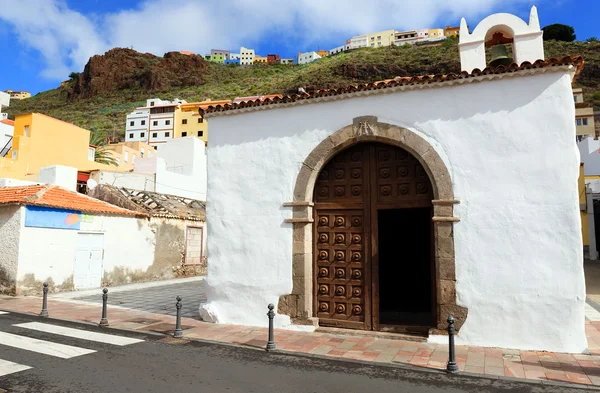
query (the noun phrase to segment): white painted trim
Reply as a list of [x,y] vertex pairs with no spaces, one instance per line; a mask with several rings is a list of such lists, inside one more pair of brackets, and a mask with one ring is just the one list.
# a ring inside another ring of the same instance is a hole
[[91,341],[119,346],[123,346],[143,342],[144,340],[108,334],[93,332],[85,330],[71,328],[55,325],[37,322],[28,322],[30,323],[25,323],[13,325],[12,326],[53,334]]
[[39,353],[60,358],[67,359],[71,358],[96,352],[95,350],[86,349],[52,342],[4,332],[0,332],[0,345],[4,345],[20,349]]
[[10,374],[26,370],[33,368],[32,367],[0,359],[0,376],[4,376]]

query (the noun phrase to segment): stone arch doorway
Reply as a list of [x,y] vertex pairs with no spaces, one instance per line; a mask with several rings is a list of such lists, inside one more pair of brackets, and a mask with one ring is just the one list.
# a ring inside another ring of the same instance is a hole
[[435,287],[432,239],[433,194],[430,180],[422,165],[412,155],[402,148],[377,142],[366,142],[356,144],[336,154],[320,171],[314,187],[314,251],[313,280],[315,284],[313,297],[314,311],[321,326],[341,327],[368,330],[399,331],[427,331],[436,325]]
[[292,201],[283,203],[284,207],[292,208],[292,217],[285,220],[293,226],[292,274],[293,282],[292,293],[280,297],[278,304],[278,313],[290,316],[294,323],[317,326],[319,319],[315,310],[314,294],[317,289],[314,277],[314,254],[316,250],[313,243],[314,209],[314,191],[319,173],[334,156],[345,149],[362,142],[378,142],[399,147],[411,154],[422,166],[431,182],[433,213],[431,220],[433,228],[434,281],[435,287],[436,321],[430,333],[444,334],[447,327],[446,317],[451,314],[456,320],[455,329],[459,330],[467,317],[468,310],[457,304],[454,250],[454,236],[453,225],[461,219],[454,216],[454,205],[460,202],[455,198],[449,172],[445,164],[436,151],[426,140],[410,130],[378,121],[373,115],[353,118],[353,124],[336,131],[314,148],[304,161],[297,177]]

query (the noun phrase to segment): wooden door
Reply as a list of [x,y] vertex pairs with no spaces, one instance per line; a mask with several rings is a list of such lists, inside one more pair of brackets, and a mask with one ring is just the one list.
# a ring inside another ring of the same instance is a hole
[[314,246],[314,312],[322,326],[333,326],[367,330],[379,329],[378,316],[378,250],[377,211],[384,209],[431,206],[431,187],[427,174],[417,160],[402,148],[377,143],[362,143],[351,147],[339,153],[323,168],[315,184],[313,199],[315,203]]
[[368,198],[369,144],[358,144],[336,155],[321,172],[315,185],[315,247],[314,251],[315,261],[315,312],[322,325],[362,329],[371,329],[370,285],[371,271],[368,241],[370,224],[367,206]]

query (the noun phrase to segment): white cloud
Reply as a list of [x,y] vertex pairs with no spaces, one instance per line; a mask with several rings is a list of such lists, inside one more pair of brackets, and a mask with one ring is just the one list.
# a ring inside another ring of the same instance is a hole
[[2,0],[0,18],[13,25],[20,41],[24,45],[40,52],[46,65],[43,76],[63,81],[71,70],[82,70],[89,57],[114,47],[132,47],[139,51],[160,55],[171,50],[188,50],[203,54],[213,48],[236,50],[242,45],[250,46],[274,36],[288,41],[291,47],[313,45],[321,48],[322,43],[337,42],[341,45],[352,35],[391,28],[406,29],[433,27],[436,21],[454,19],[457,26],[461,16],[469,17],[471,26],[482,16],[501,5],[508,12],[516,4],[527,0],[422,0],[417,3],[394,0],[347,0],[343,1],[327,0],[230,0],[226,1],[204,0],[147,0],[135,8],[102,15],[86,16],[69,9],[63,0]]

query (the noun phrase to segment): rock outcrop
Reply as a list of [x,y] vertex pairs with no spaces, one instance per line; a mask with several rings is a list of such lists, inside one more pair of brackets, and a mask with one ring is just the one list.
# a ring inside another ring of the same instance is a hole
[[131,49],[115,48],[102,55],[98,55],[91,57],[82,73],[78,75],[77,80],[70,85],[67,95],[68,100],[93,97],[97,95],[125,89],[139,88],[149,92],[157,92],[164,91],[171,87],[182,87],[200,85],[204,83],[208,67],[202,56],[182,54],[178,52],[168,52],[162,58],[148,53],[140,53]]

